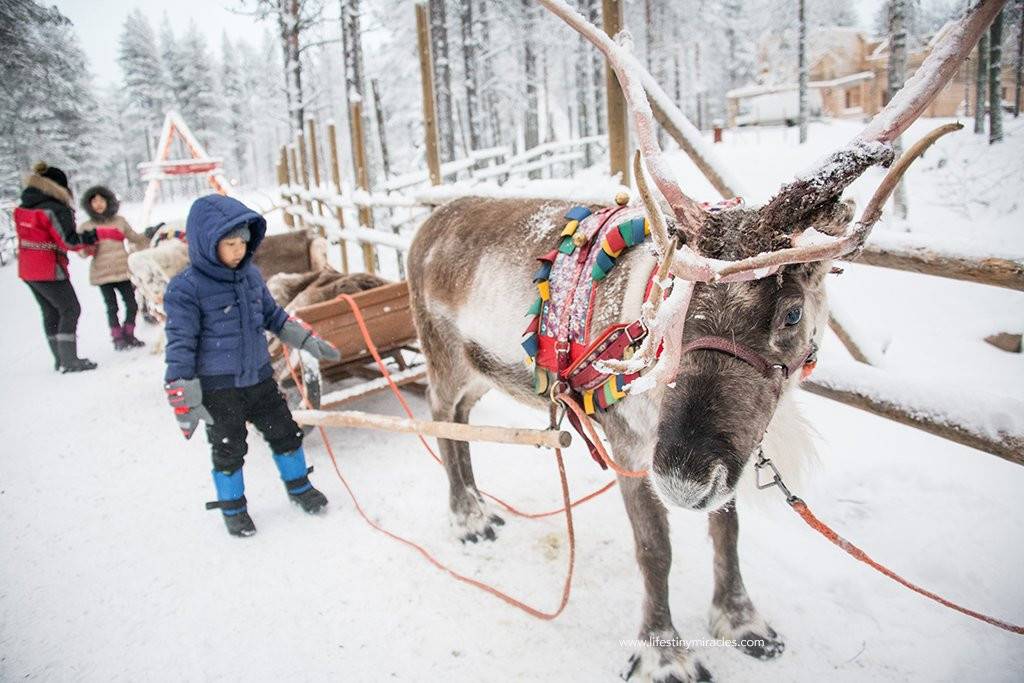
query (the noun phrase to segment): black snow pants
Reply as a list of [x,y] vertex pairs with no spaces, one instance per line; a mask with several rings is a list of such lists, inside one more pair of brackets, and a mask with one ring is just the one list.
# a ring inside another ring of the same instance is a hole
[[81,308],[74,289],[69,280],[40,281],[25,280],[25,282],[31,290],[42,312],[44,332],[48,338],[57,338],[63,341],[71,341],[75,339],[78,321],[81,313]]
[[120,294],[125,306],[125,317],[123,323],[127,325],[134,325],[138,309],[134,288],[129,280],[107,283],[99,286],[105,302],[109,327],[116,328],[121,326],[118,315],[119,310],[116,293]]
[[303,433],[292,417],[286,401],[273,379],[268,379],[250,387],[218,389],[204,392],[203,403],[213,418],[215,424],[206,426],[207,437],[211,446],[213,466],[216,470],[230,474],[241,468],[248,448],[246,422],[251,422],[263,436],[274,454],[284,454],[294,452],[302,445]]

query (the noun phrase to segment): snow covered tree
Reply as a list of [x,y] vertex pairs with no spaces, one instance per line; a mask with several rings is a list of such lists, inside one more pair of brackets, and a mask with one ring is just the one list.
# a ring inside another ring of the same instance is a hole
[[469,146],[472,151],[483,147],[479,100],[479,76],[477,56],[478,43],[473,8],[474,0],[461,0],[459,10],[462,43],[464,76],[463,81],[466,97],[467,120],[469,132]]
[[[118,61],[124,76],[124,93],[127,100],[124,119],[128,158],[133,168],[139,161],[148,161],[152,153],[152,140],[159,132],[165,114],[172,104],[173,96],[169,89],[165,68],[160,55],[156,50],[157,40],[147,18],[136,8],[126,17],[119,39]],[[133,177],[133,185],[140,181]]]
[[799,144],[807,142],[808,126],[808,75],[807,52],[807,24],[805,8],[805,0],[798,0],[798,104]]
[[13,195],[20,189],[20,181],[35,161],[44,160],[65,170],[73,184],[84,182],[78,174],[89,169],[88,162],[95,158],[94,145],[99,143],[92,133],[92,123],[96,118],[96,102],[85,57],[69,20],[55,8],[45,8],[30,0],[7,0],[0,4],[0,51],[4,56],[0,63],[0,194]]
[[245,178],[249,177],[248,166],[246,162],[246,152],[249,147],[252,130],[248,122],[252,119],[249,100],[246,93],[238,51],[225,32],[222,36],[221,51],[221,93],[224,104],[222,111],[226,136],[225,146],[227,167],[235,177]]
[[[907,66],[907,43],[906,14],[907,4],[906,0],[891,0],[890,8],[889,39],[890,43],[889,58],[887,69],[888,86],[886,101],[891,100],[904,84]],[[901,219],[906,219],[908,215],[908,209],[905,182],[901,180],[896,186],[893,193],[893,204],[895,215]],[[891,144],[898,159],[902,154],[902,138],[898,136]]]
[[445,0],[428,0],[433,63],[440,151],[441,162],[451,161],[454,157],[454,121],[452,103],[452,84],[448,42],[447,19]]
[[193,18],[190,22],[185,36],[179,44],[175,56],[177,62],[175,90],[177,95],[179,111],[195,135],[211,154],[220,154],[225,148],[222,138],[224,123],[224,102],[215,79],[218,68],[207,47],[205,38]]
[[989,57],[989,84],[990,88],[989,101],[989,143],[992,144],[1002,141],[1003,137],[1002,114],[1002,78],[1001,74],[1002,58],[1002,47],[1003,11],[999,12],[991,25],[989,35],[990,48]]
[[987,32],[982,34],[977,47],[976,95],[976,104],[974,126],[974,134],[983,134],[985,130],[985,123],[987,88],[989,47],[989,35]]
[[524,73],[524,149],[531,149],[540,143],[538,113],[538,78],[537,71],[536,46],[533,38],[536,34],[535,27],[535,8],[532,0],[522,0],[523,59]]

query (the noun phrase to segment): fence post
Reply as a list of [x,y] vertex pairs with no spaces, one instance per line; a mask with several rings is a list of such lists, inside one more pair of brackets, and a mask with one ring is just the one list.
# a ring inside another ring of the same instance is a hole
[[[350,112],[350,123],[352,138],[353,154],[357,185],[363,191],[369,193],[369,187],[361,109],[361,103],[357,100],[351,103]],[[374,245],[369,243],[363,243],[364,266],[365,271],[372,274],[376,272],[376,254]],[[359,224],[369,228],[373,228],[373,220],[372,209],[368,206],[359,206]]]
[[438,148],[438,133],[434,97],[434,89],[432,63],[430,48],[429,24],[427,17],[427,9],[425,4],[416,3],[415,7],[421,72],[422,93],[426,142],[426,154],[431,184],[436,186],[441,184],[441,178]]
[[[310,115],[307,119],[308,132],[310,149],[310,155],[312,163],[312,182],[319,193],[321,181],[315,125],[315,118]],[[316,200],[317,214],[321,216],[325,215],[323,203],[321,200]],[[326,230],[324,226],[320,225],[317,230],[321,236],[326,237]]]
[[[305,137],[302,131],[297,134],[297,139],[296,143],[298,147],[302,181],[304,187],[307,192],[307,197],[311,187]],[[305,201],[306,209],[312,219],[313,213],[313,205],[311,200],[307,198]]]
[[[605,73],[610,165],[611,175],[621,173],[621,184],[629,186],[630,180],[628,138],[627,109],[623,93],[614,72],[606,60]],[[603,28],[608,35],[613,37],[621,30],[623,22],[622,0],[602,0],[602,16]]]
[[[293,198],[290,192],[290,182],[288,175],[288,162],[286,145],[282,145],[280,149],[280,158],[277,167],[277,175],[282,197],[285,200],[290,204]],[[289,229],[294,228],[294,220],[291,214],[288,212],[287,207],[284,211],[284,221]],[[289,191],[286,196],[286,187]]]
[[[332,122],[327,124],[327,132],[330,154],[330,159],[332,179],[337,191],[338,196],[342,194],[342,188],[340,180],[340,169],[336,136],[336,125]],[[342,271],[347,274],[349,271],[349,267],[346,241],[342,238],[339,243],[342,266]],[[336,215],[340,229],[344,229],[345,225],[343,211],[339,205],[336,209]]]
[[[290,166],[290,178],[293,180],[292,185],[296,185],[300,183],[300,175],[297,157],[297,151],[294,143],[289,146]],[[300,216],[300,223],[303,228],[307,228],[307,222],[304,216]],[[294,197],[296,204],[300,204],[300,199],[296,194]]]

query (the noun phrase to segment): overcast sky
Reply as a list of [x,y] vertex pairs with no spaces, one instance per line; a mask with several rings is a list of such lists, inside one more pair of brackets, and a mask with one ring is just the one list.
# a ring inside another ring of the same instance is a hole
[[[258,44],[266,30],[274,30],[273,24],[269,21],[260,22],[251,17],[230,12],[228,8],[241,8],[242,0],[42,0],[42,4],[53,4],[72,21],[88,59],[91,71],[102,84],[120,83],[121,75],[117,60],[119,38],[127,15],[138,6],[147,17],[158,38],[165,12],[174,27],[176,36],[181,36],[189,25],[189,19],[194,18],[214,54],[219,54],[222,33],[226,31],[230,39],[244,37],[252,44]],[[855,4],[863,26],[868,26],[877,8],[883,0],[864,0]]]
[[119,40],[126,16],[138,6],[149,20],[158,38],[165,12],[174,28],[175,35],[180,37],[188,27],[190,18],[194,18],[207,39],[207,43],[212,52],[219,55],[222,34],[226,31],[229,38],[245,37],[250,43],[259,44],[265,30],[274,30],[271,21],[260,22],[251,17],[232,13],[227,8],[239,8],[243,4],[238,0],[42,0],[43,5],[54,5],[73,22],[79,39],[88,59],[91,72],[104,84],[121,82],[121,73],[117,63]]

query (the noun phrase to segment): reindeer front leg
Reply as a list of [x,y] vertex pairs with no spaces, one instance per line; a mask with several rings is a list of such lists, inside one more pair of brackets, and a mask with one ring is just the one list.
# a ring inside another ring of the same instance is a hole
[[[672,623],[669,605],[668,577],[671,564],[671,544],[666,510],[651,490],[646,478],[633,478],[620,476],[618,481],[633,530],[636,548],[636,556],[645,584],[645,598],[639,639],[645,642],[631,656],[621,678],[629,681],[653,681],[657,683],[686,683],[711,680],[710,674],[680,641],[680,637]],[[668,645],[656,645],[652,640],[672,643]]]
[[714,545],[714,572],[715,586],[710,613],[710,626],[715,638],[735,641],[744,653],[759,659],[768,660],[776,657],[784,651],[784,643],[775,631],[765,622],[752,603],[743,583],[738,564],[737,542],[738,536],[738,516],[734,501],[709,515],[709,531]]
[[[476,486],[473,473],[469,446],[468,442],[438,439],[443,462],[450,484],[449,498],[452,529],[461,542],[476,542],[480,539],[495,540],[495,527],[503,525],[505,521],[497,515],[489,512],[488,507]],[[437,370],[429,368],[429,401],[433,419],[440,421],[467,423],[470,410],[487,389],[468,386],[466,381],[452,381],[452,377],[441,377]]]

